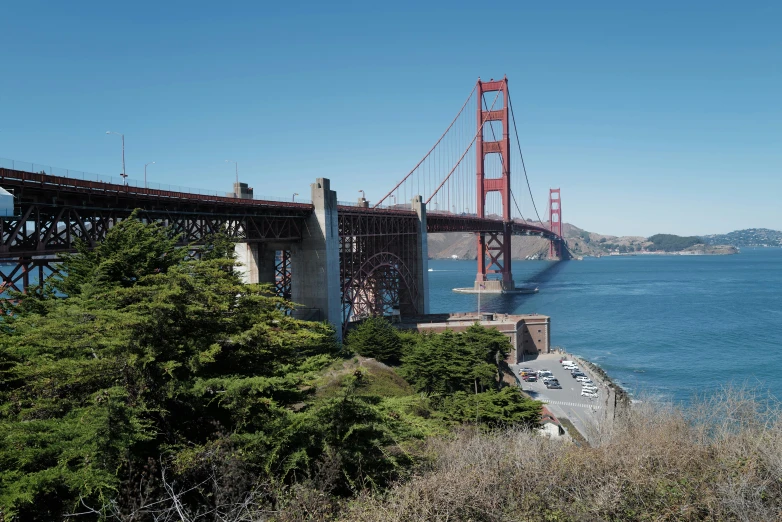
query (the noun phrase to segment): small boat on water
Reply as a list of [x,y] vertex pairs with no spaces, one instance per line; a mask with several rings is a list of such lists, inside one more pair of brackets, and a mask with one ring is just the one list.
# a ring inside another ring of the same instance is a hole
[[516,287],[515,290],[517,293],[530,294],[537,293],[539,292],[539,288],[537,286],[527,285],[525,286]]

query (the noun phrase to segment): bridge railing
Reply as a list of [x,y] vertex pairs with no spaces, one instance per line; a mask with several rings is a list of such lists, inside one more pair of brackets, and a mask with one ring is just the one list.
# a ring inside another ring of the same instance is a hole
[[[79,180],[112,184],[117,185],[124,185],[134,188],[144,188],[148,189],[219,197],[234,197],[234,193],[221,191],[150,182],[146,183],[142,180],[137,180],[129,177],[125,179],[121,176],[110,176],[62,168],[36,163],[26,162],[5,158],[0,158],[0,168],[4,168],[14,170],[36,174],[43,174]],[[266,201],[291,202],[291,199],[287,198],[254,194],[252,199]],[[311,204],[312,200],[302,199],[296,199],[295,203],[306,203]]]

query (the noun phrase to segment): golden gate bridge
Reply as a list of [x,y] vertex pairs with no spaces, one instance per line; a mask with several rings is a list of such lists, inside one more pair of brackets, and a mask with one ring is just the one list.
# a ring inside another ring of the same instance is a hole
[[[426,234],[448,232],[475,232],[478,256],[474,291],[514,292],[510,244],[514,236],[538,236],[550,239],[549,258],[560,261],[568,255],[562,235],[560,188],[549,190],[548,220],[544,222],[537,211],[524,164],[507,79],[478,82],[445,131],[414,168],[399,180],[380,200],[372,204],[363,197],[354,204],[339,202],[327,179],[321,178],[311,185],[311,201],[283,201],[257,196],[237,181],[232,194],[149,184],[129,179],[117,179],[0,159],[0,186],[14,195],[14,210],[0,219],[0,291],[24,291],[57,271],[57,253],[73,252],[76,239],[95,247],[115,224],[128,217],[136,208],[140,219],[164,224],[185,245],[196,245],[215,234],[226,234],[237,241],[237,252],[247,283],[272,283],[278,293],[304,306],[297,312],[306,318],[329,321],[340,331],[355,319],[397,311],[404,316],[429,313]],[[522,214],[518,200],[528,192],[536,220]],[[511,164],[518,162],[524,176],[511,176]]]

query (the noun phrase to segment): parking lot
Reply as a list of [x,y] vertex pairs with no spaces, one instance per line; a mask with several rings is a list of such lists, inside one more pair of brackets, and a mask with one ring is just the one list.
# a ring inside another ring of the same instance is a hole
[[608,387],[583,365],[579,364],[579,369],[591,379],[596,387],[598,396],[594,398],[581,396],[582,386],[559,361],[565,356],[553,354],[542,354],[531,360],[511,366],[515,374],[519,377],[519,369],[523,367],[530,368],[536,371],[543,370],[549,370],[561,385],[563,389],[549,389],[541,379],[536,382],[522,382],[522,388],[534,398],[546,402],[550,410],[556,415],[568,418],[589,441],[591,429],[598,423],[609,419],[609,407],[613,406],[612,401],[609,405],[610,393]]

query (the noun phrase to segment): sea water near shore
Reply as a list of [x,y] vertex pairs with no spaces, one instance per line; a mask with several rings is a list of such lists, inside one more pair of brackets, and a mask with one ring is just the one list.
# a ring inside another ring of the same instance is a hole
[[[519,283],[535,282],[540,293],[514,296],[482,295],[482,310],[506,313],[539,313],[551,316],[551,344],[599,364],[614,380],[637,397],[656,397],[687,402],[696,395],[713,393],[726,384],[747,385],[769,391],[782,400],[782,248],[744,249],[739,255],[717,256],[621,256],[556,263],[545,261],[518,261],[513,264],[514,279]],[[430,260],[429,284],[432,313],[477,310],[477,295],[452,293],[452,288],[472,285],[476,269],[476,261]]]

